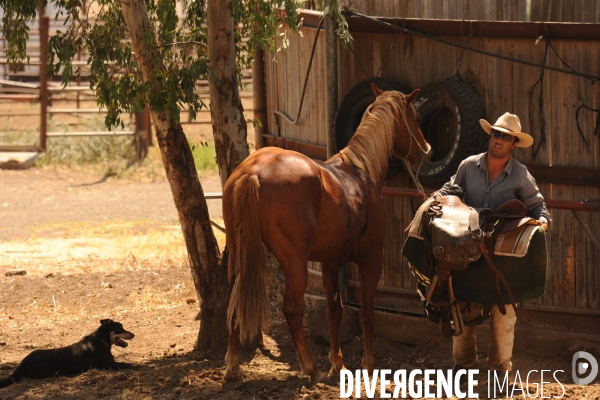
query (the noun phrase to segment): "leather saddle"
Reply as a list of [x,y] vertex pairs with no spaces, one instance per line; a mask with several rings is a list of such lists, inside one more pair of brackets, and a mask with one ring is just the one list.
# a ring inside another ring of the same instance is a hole
[[[447,337],[461,335],[465,325],[457,302],[454,297],[452,285],[452,270],[466,270],[470,263],[476,261],[483,255],[487,262],[495,300],[501,313],[506,313],[500,290],[501,282],[513,307],[516,307],[512,294],[504,278],[494,265],[494,246],[498,234],[510,232],[536,222],[532,218],[526,217],[526,205],[518,199],[508,201],[495,210],[489,209],[475,209],[464,204],[459,197],[453,195],[437,196],[423,205],[428,209],[422,210],[422,219],[421,226],[424,231],[424,239],[434,257],[431,261],[433,276],[424,295],[420,292],[424,304],[439,310],[441,332]],[[467,321],[467,326],[483,322],[488,315],[491,307],[486,310],[487,314],[479,316],[476,321]]]

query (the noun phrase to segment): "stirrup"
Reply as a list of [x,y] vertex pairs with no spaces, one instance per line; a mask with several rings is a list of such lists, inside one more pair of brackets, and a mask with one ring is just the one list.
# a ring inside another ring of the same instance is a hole
[[[447,306],[451,306],[455,301],[453,290],[452,277],[451,275],[446,283],[445,287],[438,287],[439,279],[437,273],[433,278],[427,290],[425,298],[427,302],[431,305],[435,307]],[[448,297],[445,299],[444,292],[447,287],[448,289]]]
[[464,331],[465,326],[460,308],[457,302],[453,302],[450,306],[451,316],[452,317],[451,324],[452,329],[453,327],[452,335],[457,336],[461,335]]

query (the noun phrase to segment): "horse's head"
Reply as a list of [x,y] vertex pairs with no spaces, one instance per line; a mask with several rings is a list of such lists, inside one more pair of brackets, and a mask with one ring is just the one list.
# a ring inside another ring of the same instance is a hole
[[[395,128],[393,155],[403,159],[414,169],[418,169],[421,165],[429,160],[431,153],[431,147],[426,141],[419,127],[420,117],[413,104],[413,103],[419,92],[419,88],[407,95],[404,95],[398,92],[402,99],[399,109],[400,115],[396,116],[397,125]],[[372,88],[376,96],[383,94],[384,92],[372,83]]]

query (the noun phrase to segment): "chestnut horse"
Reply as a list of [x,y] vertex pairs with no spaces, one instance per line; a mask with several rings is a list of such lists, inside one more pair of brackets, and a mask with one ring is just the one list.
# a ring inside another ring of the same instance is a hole
[[304,296],[308,280],[307,261],[322,262],[322,277],[327,299],[329,332],[331,339],[330,359],[332,366],[329,374],[335,377],[344,366],[339,344],[339,327],[343,312],[338,283],[339,270],[346,261],[354,261],[359,267],[361,290],[361,306],[360,319],[364,340],[363,368],[372,371],[374,364],[372,348],[372,333],[374,321],[374,294],[383,269],[383,249],[386,226],[383,203],[380,193],[391,155],[402,157],[414,167],[429,158],[431,148],[419,130],[418,115],[412,104],[418,93],[418,89],[406,96],[397,91],[383,92],[373,85],[377,99],[366,111],[356,132],[347,147],[323,163],[317,162],[297,152],[268,147],[258,150],[239,165],[226,182],[223,192],[223,212],[229,256],[228,269],[231,293],[228,314],[229,337],[225,378],[229,380],[242,378],[237,346],[238,336],[244,342],[261,333],[261,327],[269,327],[269,306],[266,282],[269,276],[263,243],[271,250],[283,269],[285,284],[283,311],[292,337],[303,374],[309,375],[311,383],[320,382],[325,376],[319,369],[308,348],[303,328]]

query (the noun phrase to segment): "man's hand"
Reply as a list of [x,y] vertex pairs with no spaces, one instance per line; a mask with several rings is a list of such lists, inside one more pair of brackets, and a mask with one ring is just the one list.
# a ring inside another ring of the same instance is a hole
[[546,233],[548,230],[548,225],[545,221],[541,220],[537,220],[537,225],[542,227]]

